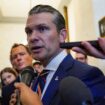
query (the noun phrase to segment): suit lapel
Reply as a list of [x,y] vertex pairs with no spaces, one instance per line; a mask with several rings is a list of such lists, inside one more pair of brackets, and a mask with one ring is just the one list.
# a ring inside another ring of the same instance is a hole
[[66,56],[64,60],[62,62],[58,68],[51,81],[47,89],[47,93],[46,91],[42,100],[43,101],[43,105],[49,105],[52,100],[53,100],[54,96],[54,94],[55,96],[57,92],[59,87],[60,82],[66,75],[67,77],[69,73],[68,72],[72,66],[73,65],[73,61],[74,61],[72,57],[70,56],[72,55],[67,55],[69,56]]

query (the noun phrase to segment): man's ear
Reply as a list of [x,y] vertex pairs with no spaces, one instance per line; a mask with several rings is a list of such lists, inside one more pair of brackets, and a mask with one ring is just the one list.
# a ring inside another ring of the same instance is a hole
[[67,30],[66,29],[62,29],[60,32],[60,42],[65,42],[67,33]]

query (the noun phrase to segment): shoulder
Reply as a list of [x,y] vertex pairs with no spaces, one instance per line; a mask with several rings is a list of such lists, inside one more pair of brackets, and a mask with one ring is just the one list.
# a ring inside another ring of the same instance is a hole
[[77,61],[75,59],[74,62],[70,71],[69,70],[70,74],[71,74],[81,77],[88,77],[86,76],[93,77],[98,77],[100,74],[100,76],[104,76],[103,72],[97,67],[88,65]]

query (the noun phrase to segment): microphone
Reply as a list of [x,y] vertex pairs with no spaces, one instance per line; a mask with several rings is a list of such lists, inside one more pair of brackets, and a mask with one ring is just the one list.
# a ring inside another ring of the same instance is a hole
[[29,66],[28,66],[24,68],[23,67],[22,71],[19,76],[20,80],[20,82],[22,82],[26,84],[28,86],[30,86],[31,83],[34,78],[37,77],[37,73],[35,72],[34,71],[33,67]]
[[70,76],[65,78],[61,81],[60,85],[59,90],[60,97],[64,105],[93,105],[93,98],[91,93],[89,89],[82,81],[77,78]]
[[[16,79],[15,81],[14,81],[10,84],[6,86],[3,86],[2,89],[2,105],[9,105],[10,97],[12,93],[14,93],[15,88],[14,85],[15,82],[22,82],[26,84],[28,86],[30,86],[32,81],[33,81],[33,79],[37,77],[37,73],[33,71],[35,70],[30,66],[28,66],[24,68],[23,67],[22,71]],[[17,89],[17,104],[15,105],[20,105],[19,92]]]
[[[34,71],[33,67],[29,66],[28,66],[24,68],[23,68],[21,73],[19,74],[19,78],[20,82],[22,82],[26,84],[28,86],[30,86],[34,78],[37,77],[37,73],[35,72]],[[20,98],[19,95],[19,91],[18,90],[16,91],[17,97],[17,101],[16,105],[21,105],[20,99],[18,98]]]
[[[79,42],[70,42],[60,43],[60,46],[61,48],[70,49],[73,47],[79,47],[84,49],[85,48],[81,45],[81,41],[77,41]],[[97,40],[91,40],[93,41],[88,41],[92,46],[99,50],[102,50],[99,45]]]

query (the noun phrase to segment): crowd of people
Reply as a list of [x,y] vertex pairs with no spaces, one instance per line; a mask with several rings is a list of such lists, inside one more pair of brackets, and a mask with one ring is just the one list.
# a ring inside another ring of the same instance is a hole
[[[10,61],[12,65],[13,68],[9,68],[14,70],[11,70],[10,71],[16,70],[16,72],[21,73],[24,67],[31,66],[34,68],[35,64],[32,63],[33,59],[39,61],[41,65],[41,66],[40,70],[36,68],[35,67],[36,72],[40,75],[40,74],[43,70],[41,69],[48,70],[49,70],[49,73],[47,77],[45,86],[40,99],[37,92],[32,90],[31,88],[27,86],[23,83],[14,83],[15,88],[19,90],[20,94],[20,100],[22,104],[23,105],[66,105],[65,101],[61,99],[61,96],[59,96],[59,86],[61,81],[66,77],[72,76],[77,78],[81,80],[90,90],[92,94],[93,98],[94,101],[89,104],[90,105],[104,105],[105,103],[105,77],[103,73],[99,68],[81,63],[74,59],[73,58],[70,53],[69,55],[66,50],[61,48],[59,46],[61,42],[65,42],[66,36],[67,36],[67,32],[65,24],[65,20],[61,13],[59,11],[52,7],[48,5],[38,5],[34,7],[29,11],[29,12],[26,24],[25,31],[27,35],[28,46],[21,44],[14,44],[11,49],[10,54]],[[88,42],[85,41],[80,43],[83,47],[84,45],[84,49],[77,47],[73,47],[72,50],[79,53],[83,53],[83,54],[96,57],[96,58],[105,59],[105,39],[103,38],[98,38],[99,47],[103,50],[99,50],[94,47]],[[15,73],[9,72],[3,72],[6,70],[2,70],[0,74],[1,79],[4,85],[5,84],[9,85],[12,81],[7,83],[6,78],[10,77]],[[17,94],[15,90],[14,93],[11,94],[11,98],[8,105],[16,105],[17,99]],[[71,87],[65,87],[68,89]],[[13,76],[16,77],[18,75],[14,76],[16,75]],[[13,80],[14,81],[15,78]]]

